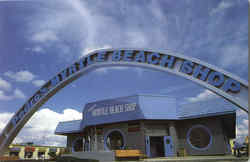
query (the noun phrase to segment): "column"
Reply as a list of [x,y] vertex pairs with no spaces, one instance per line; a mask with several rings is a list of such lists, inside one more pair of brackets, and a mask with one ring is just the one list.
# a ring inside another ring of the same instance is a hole
[[174,122],[170,122],[169,125],[169,133],[172,138],[173,142],[173,145],[174,155],[177,156],[178,146],[178,140],[177,131],[175,125],[175,123]]
[[94,147],[93,151],[96,151],[97,153],[98,149],[97,147],[98,147],[97,141],[98,143],[97,138],[97,132],[96,127],[95,125],[94,132]]

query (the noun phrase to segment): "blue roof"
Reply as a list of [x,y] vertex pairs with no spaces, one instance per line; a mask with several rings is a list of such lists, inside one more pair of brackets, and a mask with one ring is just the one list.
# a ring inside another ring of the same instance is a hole
[[80,127],[82,120],[75,120],[71,121],[59,122],[59,123],[56,128],[55,133],[55,134],[59,134],[74,133],[79,132],[81,130]]
[[178,119],[177,112],[176,113],[177,107],[177,105],[176,98],[160,95],[147,95],[143,94],[145,95],[139,95],[139,103],[141,111],[141,112],[143,115],[143,119],[170,119],[168,120],[174,119],[174,120]]
[[[198,102],[189,103],[182,105],[181,105],[177,108],[179,119],[187,119],[204,117],[222,115],[231,113],[235,113],[236,112],[236,108],[232,103],[228,102],[223,99],[218,97],[218,98],[206,100]],[[211,103],[213,103],[213,106],[211,106]]]
[[235,106],[221,98],[216,98],[204,101],[190,103],[179,105],[176,98],[171,97],[163,95],[156,95],[140,94],[138,95],[130,96],[104,100],[90,103],[86,104],[83,111],[83,120],[72,121],[68,122],[60,122],[56,129],[56,134],[62,134],[75,132],[79,132],[88,126],[97,125],[120,122],[124,121],[137,120],[181,120],[186,119],[206,117],[213,116],[222,115],[236,112]]

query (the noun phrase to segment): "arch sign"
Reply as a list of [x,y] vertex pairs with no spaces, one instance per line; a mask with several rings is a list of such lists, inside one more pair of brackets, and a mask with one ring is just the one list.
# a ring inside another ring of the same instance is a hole
[[135,66],[148,68],[172,73],[195,82],[212,91],[218,95],[223,97],[243,110],[248,113],[248,83],[233,75],[220,69],[196,59],[185,56],[175,54],[168,51],[157,51],[142,49],[106,49],[104,50],[98,50],[90,53],[59,73],[45,84],[31,97],[27,101],[15,114],[4,129],[0,136],[0,154],[3,154],[4,150],[8,148],[9,144],[13,141],[17,134],[31,117],[39,108],[43,104],[58,91],[76,79],[90,71],[93,68],[111,66]]

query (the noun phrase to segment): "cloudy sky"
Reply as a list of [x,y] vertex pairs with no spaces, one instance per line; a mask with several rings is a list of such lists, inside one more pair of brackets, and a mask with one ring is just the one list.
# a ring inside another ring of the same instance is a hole
[[[146,1],[122,0],[107,1],[99,0],[63,0],[45,0],[27,1],[0,1],[0,126],[0,133],[10,118],[39,87],[60,71],[93,49],[130,47],[157,49],[162,50],[166,49],[207,62],[232,73],[248,81],[248,0],[209,0],[205,1],[187,0],[180,1],[166,0],[150,0]],[[42,106],[16,138],[14,142],[24,142],[33,141],[38,144],[49,145],[65,145],[66,138],[53,135],[56,125],[60,121],[79,119],[83,108],[86,103],[98,100],[141,93],[164,94],[178,98],[180,103],[194,102],[218,97],[209,91],[191,82],[171,74],[138,68],[118,68],[103,68],[97,69],[75,81],[63,89]],[[237,137],[244,137],[247,133],[248,119],[246,113],[239,110],[237,114]]]

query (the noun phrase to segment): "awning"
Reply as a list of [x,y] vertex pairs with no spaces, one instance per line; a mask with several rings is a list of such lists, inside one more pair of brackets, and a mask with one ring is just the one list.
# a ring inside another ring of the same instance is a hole
[[11,152],[20,152],[21,150],[21,148],[17,147],[13,147],[8,150]]
[[57,152],[57,148],[51,148],[50,147],[49,152]]
[[59,123],[56,128],[55,133],[55,134],[62,135],[73,133],[78,133],[82,132],[80,128],[80,127],[82,120],[73,120],[75,121],[71,121],[59,122]]

